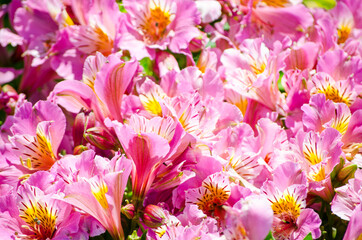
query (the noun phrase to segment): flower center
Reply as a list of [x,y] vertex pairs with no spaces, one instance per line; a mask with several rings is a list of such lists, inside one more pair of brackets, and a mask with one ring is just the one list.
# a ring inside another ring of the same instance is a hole
[[337,130],[343,135],[345,134],[348,128],[349,123],[351,116],[350,114],[344,114],[335,118],[333,122],[331,127]]
[[101,180],[100,182],[92,182],[91,185],[91,189],[92,193],[96,199],[104,209],[108,209],[108,202],[105,195],[108,191],[108,187],[105,182]]
[[163,10],[158,6],[154,7],[156,8],[151,9],[143,24],[141,26],[142,31],[144,35],[145,40],[149,43],[155,43],[161,40],[167,32],[167,27],[171,22],[170,16],[171,18],[171,16],[169,12]]
[[[36,136],[31,142],[28,138],[24,136],[25,143],[24,143],[24,151],[20,157],[20,160],[23,166],[24,166],[30,170],[47,170],[51,168],[54,163],[55,163],[56,159],[52,150],[51,144],[49,140],[41,130],[38,126]],[[18,150],[18,148],[13,148]]]
[[221,206],[227,201],[230,196],[230,190],[227,185],[223,186],[219,186],[218,182],[215,184],[211,182],[207,182],[203,184],[203,192],[200,192],[201,196],[198,200],[197,204],[199,208],[205,212],[210,212],[214,211],[217,207]]
[[289,218],[294,221],[299,217],[301,204],[297,202],[295,198],[291,195],[287,194],[288,195],[283,196],[278,200],[277,201],[272,203],[272,208],[275,214],[279,216],[283,219],[287,221]]
[[27,223],[23,227],[33,232],[33,236],[27,236],[33,239],[48,239],[52,238],[54,233],[56,229],[57,211],[52,208],[49,208],[46,203],[42,204],[38,202],[34,203],[30,200],[30,205],[23,204],[20,210],[20,217]]
[[[304,154],[304,156],[308,161],[309,162],[313,165],[314,165],[322,161],[321,157],[316,154],[315,152],[311,151],[308,149],[308,150],[303,152]],[[307,146],[306,148],[308,148]]]
[[263,73],[266,67],[266,64],[262,62],[263,63],[256,63],[252,65],[251,64],[251,68],[253,72],[253,73],[257,75]]
[[346,91],[342,92],[337,88],[336,87],[329,84],[326,86],[322,86],[322,87],[317,89],[317,93],[323,93],[326,97],[328,99],[332,101],[337,103],[340,102],[344,103],[348,106],[350,106],[352,102],[352,101],[347,94],[347,96],[345,96]]
[[338,35],[338,44],[344,43],[348,38],[350,34],[351,30],[351,27],[347,25],[343,25],[341,26],[337,29]]
[[317,169],[317,170],[313,172],[312,170],[311,175],[311,179],[317,182],[324,180],[326,178],[325,174],[325,170],[323,166],[321,166],[321,167]]

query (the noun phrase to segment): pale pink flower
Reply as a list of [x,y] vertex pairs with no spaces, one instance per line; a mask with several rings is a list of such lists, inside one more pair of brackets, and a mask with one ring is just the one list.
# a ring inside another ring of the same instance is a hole
[[349,180],[347,184],[341,187],[335,189],[336,194],[332,202],[332,206],[331,208],[333,213],[340,217],[341,219],[349,221],[351,219],[353,212],[356,208],[356,206],[360,205],[362,202],[362,170],[358,169],[355,173],[355,177]]
[[262,240],[266,237],[270,230],[272,226],[273,218],[273,212],[270,204],[267,199],[261,196],[254,195],[250,195],[245,198],[240,200],[232,207],[226,207],[226,221],[224,233],[227,239],[249,239]]
[[349,223],[345,234],[343,240],[355,239],[359,240],[362,236],[362,229],[361,220],[362,208],[362,204],[359,204],[355,209]]

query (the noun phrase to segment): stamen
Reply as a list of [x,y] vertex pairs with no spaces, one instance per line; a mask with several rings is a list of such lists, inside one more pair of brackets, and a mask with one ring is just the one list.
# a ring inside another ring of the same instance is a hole
[[26,236],[27,238],[30,237],[33,239],[48,239],[52,238],[54,233],[56,230],[57,211],[50,207],[46,203],[34,202],[33,203],[30,199],[28,205],[21,201],[22,206],[19,210],[20,212],[19,217],[25,221],[27,225],[23,225],[22,227],[34,233],[30,236]]

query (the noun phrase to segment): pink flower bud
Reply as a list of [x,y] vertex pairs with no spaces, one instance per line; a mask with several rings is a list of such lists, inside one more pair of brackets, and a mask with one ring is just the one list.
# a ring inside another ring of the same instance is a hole
[[84,138],[91,144],[103,150],[118,149],[118,146],[117,141],[113,135],[106,129],[101,127],[92,127],[94,128],[87,129],[85,135],[84,133]]
[[132,219],[134,216],[135,212],[135,208],[133,204],[128,204],[123,207],[121,209],[122,214],[124,214],[128,219]]
[[162,208],[156,205],[149,205],[145,208],[144,212],[143,217],[142,219],[146,226],[153,228],[159,227],[165,223],[166,216]]
[[87,150],[88,150],[88,147],[81,145],[79,145],[75,147],[73,151],[74,156],[75,155],[78,155]]
[[81,145],[86,143],[84,142],[83,141],[83,135],[86,130],[95,126],[95,117],[93,112],[86,112],[82,110],[80,113],[78,113],[75,119],[73,126],[73,135],[74,145],[76,146]]
[[199,36],[192,39],[189,46],[191,52],[196,52],[200,51],[205,48],[206,42],[208,40],[206,34],[205,34],[201,32]]

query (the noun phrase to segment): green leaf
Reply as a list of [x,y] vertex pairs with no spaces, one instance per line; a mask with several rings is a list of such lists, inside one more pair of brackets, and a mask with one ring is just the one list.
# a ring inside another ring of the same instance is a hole
[[304,239],[305,240],[313,240],[312,235],[310,232]]
[[336,0],[303,0],[303,4],[310,8],[323,8],[328,10],[334,8],[336,4]]
[[202,51],[200,51],[192,53],[193,59],[195,63],[197,63],[201,54]]
[[176,53],[173,54],[177,61],[180,69],[182,69],[186,68],[187,64],[187,59],[185,55],[183,54],[174,54]]
[[141,60],[140,59],[140,64],[143,68],[146,75],[149,76],[153,76],[153,62],[150,58],[146,57]]
[[271,230],[266,237],[265,240],[275,240],[275,238],[273,236]]
[[140,239],[141,240],[146,240],[147,232],[149,230],[145,230],[147,231],[144,231]]
[[122,3],[120,3],[118,4],[120,12],[127,13],[127,12]]
[[331,180],[334,181],[334,180],[341,169],[343,168],[345,161],[343,157],[340,158],[340,163],[336,165],[330,175]]
[[284,74],[281,70],[279,73],[278,86],[278,88],[281,93],[285,92],[284,86],[282,85],[281,80]]

